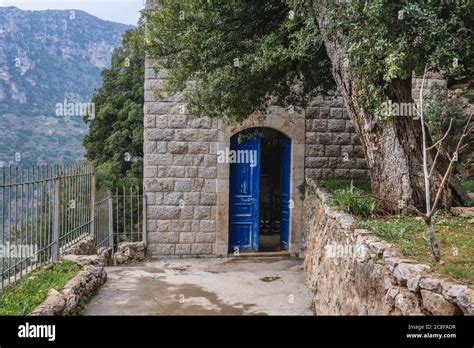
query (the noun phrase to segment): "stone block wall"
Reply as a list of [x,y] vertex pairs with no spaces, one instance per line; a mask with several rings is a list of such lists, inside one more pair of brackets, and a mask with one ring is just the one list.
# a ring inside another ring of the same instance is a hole
[[230,146],[230,136],[241,130],[253,127],[271,127],[288,135],[293,141],[291,188],[295,205],[292,213],[290,253],[298,256],[300,249],[302,206],[298,197],[298,186],[306,178],[321,179],[329,176],[343,178],[366,176],[365,164],[350,121],[345,113],[340,100],[316,100],[313,105],[302,113],[293,113],[277,107],[271,107],[266,115],[253,115],[241,124],[229,126],[218,120],[207,118],[196,118],[188,114],[180,94],[157,98],[155,91],[165,84],[166,72],[155,70],[156,62],[151,59],[146,59],[144,159],[144,189],[147,199],[148,254],[152,257],[163,256],[188,257],[226,255],[228,246],[228,165],[217,164],[217,150]]
[[[364,150],[358,139],[351,121],[348,116],[341,97],[327,98],[317,97],[306,110],[306,139],[305,172],[307,178],[318,180],[330,177],[343,179],[352,178],[362,178],[367,177],[367,165],[364,155]],[[435,84],[443,89],[447,89],[447,81],[439,74],[431,73],[426,76],[424,91],[424,97],[429,96],[430,90]],[[422,82],[422,76],[412,76],[412,95],[417,104]]]
[[320,315],[474,315],[474,290],[467,286],[429,272],[429,266],[402,257],[400,252],[392,245],[380,239],[367,230],[355,228],[355,221],[351,215],[333,211],[328,204],[329,194],[318,188],[315,195],[307,195],[304,202],[303,223],[303,230],[306,237],[306,245],[304,266],[308,284],[313,294],[314,313]]
[[354,129],[345,109],[341,98],[333,98],[329,99],[317,98],[306,110],[306,144],[305,173],[306,177],[317,180],[329,177],[340,178],[361,178],[367,176],[367,165],[364,156],[363,149],[358,140]]
[[[423,93],[424,98],[429,97],[430,93],[432,87],[436,85],[440,87],[444,90],[448,89],[447,88],[447,80],[443,78],[442,74],[436,73],[428,73],[425,80],[424,84]],[[420,93],[423,80],[423,76],[417,76],[413,75],[412,80],[412,96],[416,104],[419,102]]]
[[194,118],[187,114],[185,105],[181,103],[181,95],[166,96],[157,101],[154,90],[163,86],[166,75],[163,71],[157,73],[154,68],[156,65],[154,60],[146,59],[145,103],[144,107],[145,119],[144,152],[144,188],[148,203],[147,213],[148,241],[148,252],[151,256],[164,255],[189,255],[193,256],[214,254],[216,209],[217,149],[217,121],[206,118]]
[[230,146],[230,137],[238,131],[252,127],[271,127],[284,133],[292,139],[292,194],[295,206],[292,212],[292,225],[290,249],[292,255],[299,255],[300,245],[302,208],[298,198],[298,187],[306,177],[316,179],[328,177],[349,178],[366,176],[365,161],[350,121],[346,115],[340,99],[329,100],[317,99],[304,113],[294,113],[274,106],[264,115],[253,115],[241,124],[229,126],[216,119],[194,117],[188,114],[181,95],[163,96],[158,100],[155,92],[165,85],[166,71],[155,71],[156,61],[147,58],[145,71],[144,140],[144,189],[147,199],[148,254],[152,257],[165,256],[185,257],[227,255],[228,241],[228,165],[218,165],[217,160],[217,150]]

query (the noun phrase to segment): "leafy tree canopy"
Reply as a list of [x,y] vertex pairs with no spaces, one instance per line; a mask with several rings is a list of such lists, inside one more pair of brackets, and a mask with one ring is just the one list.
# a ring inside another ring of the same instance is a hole
[[147,49],[152,56],[158,59],[158,63],[169,71],[169,82],[165,92],[183,91],[190,80],[195,81],[195,88],[187,90],[185,95],[189,110],[195,115],[219,116],[233,120],[242,120],[254,111],[264,109],[271,97],[276,97],[282,105],[302,106],[317,93],[334,89],[329,62],[309,6],[300,1],[262,0],[218,0],[214,1],[199,0],[162,1],[163,7],[158,11],[146,14],[147,28]]
[[352,1],[337,7],[333,1],[326,0],[318,9],[325,12],[328,25],[328,35],[333,35],[341,39],[345,36],[347,41],[347,48],[352,76],[362,106],[369,110],[379,111],[380,101],[388,98],[387,86],[396,79],[402,80],[411,78],[413,72],[422,75],[427,64],[434,70],[440,71],[452,80],[470,80],[474,74],[474,57],[473,53],[474,35],[473,1],[467,0],[454,1],[436,0],[404,0],[400,1],[386,0]]
[[[166,92],[186,90],[185,97],[192,114],[224,117],[234,120],[245,119],[251,112],[264,109],[271,96],[278,98],[280,104],[302,106],[316,94],[334,89],[329,62],[316,19],[324,20],[327,26],[325,34],[331,40],[345,40],[350,66],[360,105],[376,113],[382,102],[388,98],[387,88],[393,80],[410,78],[413,71],[421,72],[426,64],[433,63],[448,76],[457,79],[470,79],[473,74],[473,1],[417,0],[355,0],[351,1],[317,0],[161,0],[161,10],[147,13],[147,49],[170,74]],[[185,89],[189,80],[195,81],[195,89]]]
[[111,68],[103,71],[103,86],[95,91],[92,100],[97,111],[93,120],[85,119],[91,128],[84,140],[84,145],[86,149],[86,158],[92,161],[95,165],[99,187],[130,186],[141,186],[143,173],[143,114],[144,92],[144,60],[143,29],[137,28],[128,31],[124,34],[122,44],[113,54]]

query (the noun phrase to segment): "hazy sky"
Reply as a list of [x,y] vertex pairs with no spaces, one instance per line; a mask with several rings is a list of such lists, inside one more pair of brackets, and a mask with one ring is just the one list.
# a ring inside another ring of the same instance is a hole
[[79,9],[87,12],[102,19],[122,23],[136,25],[139,17],[139,11],[144,8],[145,0],[0,0],[0,7],[9,6],[15,6],[23,10],[67,9]]

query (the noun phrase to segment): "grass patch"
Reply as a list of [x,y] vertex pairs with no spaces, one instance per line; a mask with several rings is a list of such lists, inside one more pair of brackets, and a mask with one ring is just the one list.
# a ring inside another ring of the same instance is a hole
[[442,263],[436,263],[432,256],[428,236],[423,219],[412,216],[399,216],[374,219],[358,219],[358,227],[370,230],[376,235],[387,241],[398,245],[403,255],[423,263],[429,264],[433,270],[453,277],[469,284],[474,284],[474,221],[473,217],[454,216],[445,212],[438,212],[434,219],[435,230],[442,254]]
[[350,188],[352,182],[354,187],[367,193],[371,193],[371,186],[370,179],[357,179],[353,180],[347,179],[340,179],[328,178],[323,180],[323,185],[331,194],[338,190]]
[[474,90],[473,88],[469,88],[463,92],[463,96],[468,99],[470,103],[474,103]]
[[463,186],[466,190],[466,191],[470,192],[474,192],[474,179],[466,179],[462,178],[461,181],[461,182]]
[[0,315],[6,316],[23,315],[28,315],[40,304],[46,299],[49,289],[53,288],[59,291],[63,289],[67,282],[80,272],[81,268],[76,262],[65,260],[56,264],[49,269],[43,268],[36,270],[31,273],[20,278],[17,282],[6,287],[0,297]]
[[[474,193],[474,179],[459,178],[463,186],[466,190],[466,191],[470,193]],[[474,199],[472,199],[465,205],[468,207],[474,207]]]
[[344,180],[328,179],[323,182],[324,187],[331,193],[330,203],[339,209],[357,216],[368,217],[374,215],[377,209],[377,204],[376,200],[367,194],[371,192],[369,180]]
[[331,200],[331,204],[342,210],[347,212],[356,216],[369,217],[373,216],[377,208],[377,202],[371,197],[367,195],[364,191],[352,187],[348,188],[342,189],[337,190],[332,193]]

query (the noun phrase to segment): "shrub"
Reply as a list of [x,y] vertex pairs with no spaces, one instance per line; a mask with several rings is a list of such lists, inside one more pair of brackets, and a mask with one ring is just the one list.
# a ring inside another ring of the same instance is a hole
[[332,194],[332,203],[337,207],[354,215],[364,217],[370,217],[374,215],[377,208],[377,203],[374,199],[370,197],[363,191],[359,189],[354,187],[352,182],[348,188],[339,189],[335,190]]

